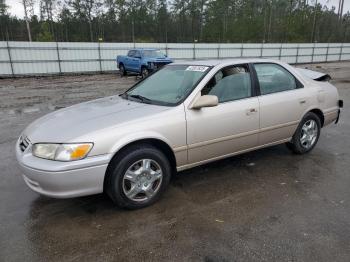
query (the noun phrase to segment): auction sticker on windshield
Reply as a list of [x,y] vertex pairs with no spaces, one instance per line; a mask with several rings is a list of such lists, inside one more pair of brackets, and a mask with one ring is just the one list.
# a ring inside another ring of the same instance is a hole
[[204,72],[209,68],[206,66],[188,66],[186,69],[186,71],[195,71],[200,72]]

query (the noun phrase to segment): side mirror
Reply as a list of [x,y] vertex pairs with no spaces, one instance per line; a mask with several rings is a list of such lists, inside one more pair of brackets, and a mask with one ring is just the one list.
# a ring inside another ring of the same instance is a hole
[[213,107],[218,105],[218,97],[213,95],[202,95],[204,96],[200,96],[195,102],[192,107],[192,109],[199,109],[205,107]]

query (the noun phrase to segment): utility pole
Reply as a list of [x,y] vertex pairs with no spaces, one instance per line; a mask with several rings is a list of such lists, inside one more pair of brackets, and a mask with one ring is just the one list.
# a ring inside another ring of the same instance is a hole
[[318,0],[316,0],[315,6],[314,8],[314,12],[313,25],[312,29],[311,42],[314,43],[315,39],[315,34],[316,24],[317,12],[317,8]]
[[135,49],[135,39],[134,24],[134,18],[132,18],[132,39],[134,47]]
[[29,41],[31,42],[32,40],[30,26],[29,21],[27,8],[28,8],[27,4],[27,0],[22,0],[23,5],[24,9],[25,18],[27,30],[28,36]]
[[342,20],[343,10],[344,4],[344,0],[341,0],[340,14],[340,20]]
[[344,0],[339,0],[338,11],[338,18],[341,23],[341,21],[343,12]]

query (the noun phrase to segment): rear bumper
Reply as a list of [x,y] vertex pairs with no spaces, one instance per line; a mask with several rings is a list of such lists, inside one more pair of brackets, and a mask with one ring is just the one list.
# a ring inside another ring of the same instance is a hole
[[340,108],[343,108],[343,100],[339,100],[338,103],[339,108],[338,111],[337,117],[335,123],[336,124],[339,122],[340,114],[341,111]]
[[19,144],[17,141],[16,148],[16,156],[25,182],[33,191],[50,197],[61,198],[66,198],[82,196],[100,193],[103,193],[103,186],[106,170],[111,157],[110,155],[105,155],[90,157],[81,160],[69,162],[62,162],[43,159],[38,158],[32,155],[30,147],[23,152],[19,149]]

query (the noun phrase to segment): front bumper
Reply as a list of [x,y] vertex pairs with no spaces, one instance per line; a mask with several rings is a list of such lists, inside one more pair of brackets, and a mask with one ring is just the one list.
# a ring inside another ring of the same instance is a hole
[[163,61],[159,62],[148,62],[147,66],[149,71],[151,72],[156,71],[160,69],[166,65],[172,63],[171,61]]
[[34,191],[47,196],[58,198],[66,198],[82,196],[100,193],[103,193],[103,184],[106,170],[111,157],[110,155],[104,155],[86,158],[81,160],[69,162],[61,162],[37,158],[31,154],[31,149],[29,146],[23,153],[20,149],[18,141],[16,147],[16,156],[23,175],[25,183]]

